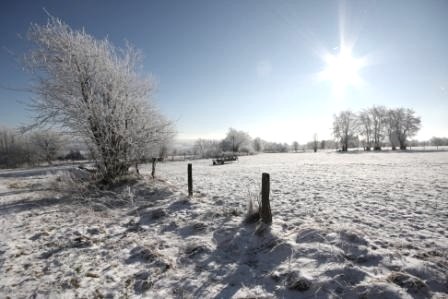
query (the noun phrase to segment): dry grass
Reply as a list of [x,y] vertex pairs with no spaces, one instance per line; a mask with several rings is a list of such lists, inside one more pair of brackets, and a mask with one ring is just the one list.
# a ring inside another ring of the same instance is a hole
[[12,189],[23,189],[35,187],[33,186],[36,185],[28,182],[25,182],[17,180],[15,180],[7,184],[7,188]]
[[413,293],[418,293],[423,291],[423,292],[427,290],[427,285],[420,279],[409,274],[401,272],[393,272],[387,277],[387,281],[391,282],[407,290],[408,292]]

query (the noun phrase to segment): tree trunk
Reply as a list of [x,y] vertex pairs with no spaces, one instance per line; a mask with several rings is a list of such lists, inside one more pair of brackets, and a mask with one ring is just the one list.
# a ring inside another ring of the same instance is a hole
[[152,170],[151,175],[153,179],[155,178],[156,170],[156,163],[157,159],[156,158],[152,158]]

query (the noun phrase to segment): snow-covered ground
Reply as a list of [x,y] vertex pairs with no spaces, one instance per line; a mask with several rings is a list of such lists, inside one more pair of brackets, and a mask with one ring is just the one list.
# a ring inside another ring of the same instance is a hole
[[[366,287],[379,292],[396,292],[398,296],[406,297],[408,293],[415,297],[411,286],[410,291],[390,282],[390,276],[397,272],[409,276],[409,280],[420,280],[425,283],[425,289],[447,293],[448,280],[448,152],[416,153],[355,153],[343,154],[333,153],[267,154],[240,158],[239,162],[218,166],[210,166],[211,160],[193,161],[194,190],[205,194],[220,207],[221,201],[226,206],[243,211],[248,199],[259,194],[262,171],[271,175],[271,204],[274,222],[273,234],[289,245],[293,253],[272,271],[290,271],[285,269],[295,269],[313,282],[312,293],[319,289],[343,297],[352,291],[361,294]],[[178,187],[186,189],[186,163],[176,162],[159,165],[159,174]],[[247,285],[256,285],[259,278]],[[283,293],[274,293],[281,297]]]
[[[147,179],[138,183],[119,187],[114,192],[97,190],[75,182],[65,173],[0,172],[0,297],[22,298],[35,297],[180,298],[446,298],[448,293],[448,152],[428,153],[330,153],[266,154],[239,158],[239,162],[212,167],[210,160],[193,160],[194,196],[191,200],[186,196],[187,162],[158,163],[157,175],[160,180]],[[271,173],[272,228],[255,234],[256,224],[243,224],[248,199],[257,200],[262,172]],[[141,171],[149,173],[151,166],[144,166]]]

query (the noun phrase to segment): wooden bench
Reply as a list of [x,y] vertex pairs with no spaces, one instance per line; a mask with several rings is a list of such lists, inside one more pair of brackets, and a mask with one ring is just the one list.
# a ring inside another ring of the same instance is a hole
[[230,156],[225,156],[217,157],[212,160],[214,166],[215,165],[222,165],[226,162],[230,162],[238,160],[238,156],[234,155]]

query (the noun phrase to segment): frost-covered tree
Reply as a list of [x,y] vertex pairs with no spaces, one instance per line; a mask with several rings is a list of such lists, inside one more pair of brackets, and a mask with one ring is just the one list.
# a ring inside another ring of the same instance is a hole
[[205,146],[206,140],[200,138],[196,140],[193,146],[193,151],[196,156],[197,153],[200,157],[204,157],[205,151],[206,144]]
[[99,40],[88,34],[83,30],[75,30],[56,18],[50,17],[46,25],[33,24],[28,33],[28,38],[35,45],[25,58],[25,64],[30,70],[35,79],[31,89],[37,95],[32,106],[36,112],[36,125],[55,124],[68,130],[82,137],[91,151],[91,156],[95,159],[100,177],[105,181],[109,182],[128,172],[130,166],[138,162],[149,152],[172,136],[172,126],[155,108],[149,101],[153,86],[152,81],[139,75],[136,69],[140,66],[141,56],[137,50],[129,46],[123,49],[116,48],[106,39]]
[[333,129],[333,133],[335,137],[339,142],[342,148],[342,151],[347,151],[349,147],[350,142],[354,137],[357,127],[357,121],[356,114],[348,110],[346,111],[341,111],[338,115],[334,115]]
[[387,121],[387,109],[383,106],[375,106],[370,109],[369,108],[369,113],[371,116],[373,127],[373,132],[372,130],[373,136],[374,150],[379,151],[377,150],[381,150],[381,143],[385,136],[386,125]]
[[217,156],[221,153],[220,145],[219,141],[215,140],[203,139],[200,139],[196,140],[193,147],[193,151],[195,154],[199,154],[201,158],[208,158]]
[[253,148],[255,152],[262,152],[264,149],[264,142],[261,138],[257,137],[253,140],[252,145],[253,143]]
[[373,130],[373,123],[370,111],[368,110],[364,110],[359,113],[358,118],[358,128],[360,135],[364,137],[364,141],[363,139],[362,141],[365,151],[370,151],[371,149],[372,138]]
[[398,108],[389,110],[387,114],[387,121],[388,127],[387,129],[390,141],[393,149],[395,149],[395,145],[394,140],[397,140],[401,150],[406,150],[408,138],[413,137],[417,133],[421,126],[421,121],[420,117],[416,116],[414,111],[412,109],[402,108]]
[[36,153],[40,159],[45,161],[51,165],[52,161],[56,160],[58,154],[62,148],[63,140],[59,133],[52,131],[47,131],[38,131],[33,133],[30,138],[30,142],[34,146]]
[[407,145],[406,143],[408,139],[409,138],[415,136],[420,129],[421,127],[421,118],[415,115],[415,111],[411,109],[405,109],[404,112],[403,122],[397,135],[398,135],[398,139],[400,143],[400,149],[405,150]]
[[29,141],[29,136],[27,135],[19,134],[18,130],[13,129],[5,127],[0,127],[0,168],[12,168],[21,166],[26,164],[33,165],[37,162],[37,158],[35,154],[35,151]]
[[248,133],[231,128],[230,128],[225,138],[222,142],[222,146],[224,151],[230,151],[235,152],[246,151],[248,152],[252,150],[251,138]]
[[386,128],[387,134],[392,150],[396,150],[396,147],[398,143],[398,141],[396,133],[396,128],[399,127],[399,122],[400,122],[398,114],[396,113],[396,109],[389,109],[388,111],[387,109],[386,120]]
[[369,151],[373,145],[375,151],[381,150],[381,143],[383,140],[385,135],[386,121],[387,109],[382,106],[374,106],[366,110],[361,111],[358,116],[358,130],[360,135],[365,138],[361,141],[363,143],[365,150]]

